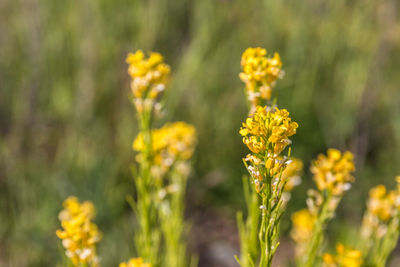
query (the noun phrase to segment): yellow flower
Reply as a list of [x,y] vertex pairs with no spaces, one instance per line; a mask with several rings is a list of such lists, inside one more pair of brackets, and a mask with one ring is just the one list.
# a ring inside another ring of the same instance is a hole
[[297,256],[302,256],[306,249],[308,242],[311,238],[313,234],[314,226],[316,220],[316,216],[312,214],[308,209],[302,209],[292,214],[291,218],[293,226],[290,234],[292,238],[296,243],[295,250]]
[[[152,130],[151,136],[152,142],[152,150],[151,152],[154,165],[159,167],[164,171],[166,170],[176,162],[187,160],[192,157],[197,140],[195,127],[184,122],[176,122],[174,123],[169,123],[165,125],[160,129]],[[145,148],[142,132],[135,139],[133,143],[133,149],[139,152],[143,152]]]
[[303,209],[294,213],[291,217],[293,225],[293,230],[292,228],[291,234],[292,238],[297,242],[302,242],[306,240],[312,236],[313,232],[314,224],[316,219],[315,215],[311,214],[309,210],[305,209]]
[[281,109],[257,106],[256,112],[247,118],[246,122],[242,124],[242,127],[239,132],[243,137],[243,142],[253,153],[266,155],[268,153],[276,156],[290,144],[291,144],[289,137],[295,134],[298,127],[297,122],[292,122],[289,113],[286,109]]
[[134,102],[138,111],[143,111],[149,105],[152,107],[156,103],[159,96],[165,89],[169,79],[170,73],[170,68],[167,64],[163,63],[163,58],[161,54],[153,52],[150,53],[147,59],[141,50],[138,50],[134,53],[129,53],[125,61],[129,64],[128,72],[132,79],[131,86],[132,93],[134,98]]
[[119,267],[151,267],[153,266],[149,263],[144,263],[142,258],[131,258],[127,263],[123,262],[119,264]]
[[261,104],[261,99],[267,100],[271,100],[271,92],[277,79],[283,75],[283,71],[281,70],[282,64],[279,54],[275,53],[273,57],[267,57],[267,51],[263,48],[258,47],[256,48],[247,48],[243,54],[241,61],[242,71],[239,75],[240,79],[246,84],[246,91],[248,99],[254,108],[255,107]]
[[318,189],[322,191],[326,190],[330,191],[333,195],[340,195],[351,187],[350,183],[354,181],[354,178],[351,173],[355,171],[355,168],[353,160],[353,155],[351,152],[347,151],[342,154],[339,150],[335,149],[328,149],[327,156],[322,154],[318,155],[317,159],[312,163],[311,170],[314,176],[314,181],[316,182]]
[[395,204],[396,196],[395,192],[387,192],[385,185],[378,185],[370,190],[368,204],[367,202],[368,211],[372,214],[376,216],[382,221],[386,221],[391,218],[394,214],[395,210]]
[[333,255],[326,252],[323,256],[323,260],[324,262],[323,267],[360,267],[363,263],[362,259],[362,255],[360,251],[353,249],[344,247],[343,245],[339,243],[336,248],[337,255]]
[[66,251],[66,256],[71,259],[72,263],[77,266],[83,263],[89,264],[91,266],[98,266],[98,259],[96,253],[96,244],[101,240],[101,234],[95,224],[90,221],[95,215],[95,210],[93,204],[87,201],[82,203],[79,202],[78,197],[70,196],[63,202],[64,210],[60,211],[59,218],[61,222],[62,230],[57,230],[56,233],[59,238],[62,239],[62,244]]
[[288,157],[279,157],[279,155],[287,146],[291,144],[289,137],[295,134],[298,126],[297,122],[292,122],[288,112],[284,109],[273,108],[257,106],[255,113],[250,115],[242,126],[239,132],[243,137],[243,143],[254,153],[248,155],[244,160],[246,165],[255,185],[257,192],[260,192],[269,178],[273,178],[272,185],[273,190],[278,192],[284,184],[279,182],[279,177],[289,161]]

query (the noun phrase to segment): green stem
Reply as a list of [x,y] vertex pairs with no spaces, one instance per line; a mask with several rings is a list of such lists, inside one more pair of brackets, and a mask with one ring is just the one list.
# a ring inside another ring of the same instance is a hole
[[308,246],[305,257],[304,264],[300,265],[303,267],[311,267],[315,266],[319,250],[324,238],[323,233],[326,226],[327,222],[331,216],[332,211],[330,211],[329,206],[331,200],[331,196],[332,195],[328,194],[323,204],[320,212],[316,222],[315,221],[313,232],[313,236]]
[[139,167],[139,175],[135,178],[137,193],[137,216],[139,223],[140,231],[135,235],[137,251],[141,257],[150,262],[155,266],[157,266],[158,253],[159,247],[159,237],[156,223],[156,211],[152,199],[156,192],[156,189],[152,180],[151,173],[152,157],[151,120],[151,111],[145,111],[138,114],[139,119],[140,131],[143,137],[144,149],[142,153],[142,160]]

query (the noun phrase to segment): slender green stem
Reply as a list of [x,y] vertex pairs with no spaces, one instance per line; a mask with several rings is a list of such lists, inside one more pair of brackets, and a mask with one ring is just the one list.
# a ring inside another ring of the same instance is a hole
[[139,255],[157,267],[158,262],[159,240],[160,242],[159,232],[156,223],[156,211],[152,199],[155,195],[156,189],[152,180],[151,174],[152,156],[151,123],[151,114],[148,110],[143,112],[139,113],[139,119],[140,131],[143,137],[144,149],[142,153],[142,159],[139,168],[139,175],[135,179],[137,194],[137,216],[139,223],[140,231],[135,235],[136,243],[136,247]]
[[315,223],[313,231],[313,236],[308,246],[302,267],[311,267],[315,266],[319,250],[324,238],[323,233],[325,229],[328,220],[330,219],[332,211],[330,211],[329,207],[332,195],[328,194],[322,206],[316,222]]

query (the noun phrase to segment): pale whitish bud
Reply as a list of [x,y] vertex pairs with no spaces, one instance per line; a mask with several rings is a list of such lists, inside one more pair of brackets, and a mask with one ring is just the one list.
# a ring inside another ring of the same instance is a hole
[[328,202],[329,208],[329,210],[334,211],[337,207],[340,201],[340,198],[336,197],[332,197],[329,203]]
[[156,104],[155,102],[154,109],[155,116],[160,117],[162,117],[164,114],[164,112],[163,112],[161,103],[157,102]]
[[143,112],[144,108],[143,104],[143,100],[141,99],[135,99],[134,102],[136,108],[138,112]]
[[70,239],[66,238],[68,239],[63,239],[62,242],[63,247],[67,249],[72,245],[75,243]]
[[170,166],[174,163],[174,159],[170,157],[168,157],[164,159],[163,162],[166,166]]
[[170,185],[166,187],[167,192],[170,194],[177,192],[181,189],[180,188],[178,184],[170,184]]
[[157,84],[155,88],[158,92],[163,92],[165,89],[165,85],[163,84]]
[[253,92],[249,91],[248,94],[248,100],[251,101],[252,101],[257,98],[260,97],[260,93],[258,92]]
[[300,176],[294,176],[290,178],[290,183],[292,186],[296,186],[301,184],[301,180],[302,181]]
[[92,254],[92,250],[88,248],[84,248],[86,249],[83,249],[83,251],[79,253],[79,255],[80,259],[85,260],[91,256]]
[[190,170],[191,169],[189,164],[185,162],[181,161],[177,163],[175,168],[176,168],[179,173],[185,177],[189,176]]
[[350,190],[351,188],[351,184],[349,183],[345,183],[343,186],[343,190],[346,191]]
[[59,217],[58,215],[60,221],[65,221],[69,219],[70,217],[69,212],[67,210],[63,210],[59,213]]
[[156,77],[155,72],[150,71],[146,73],[145,78],[146,80],[150,80],[154,77]]
[[161,178],[162,177],[164,173],[163,169],[158,166],[153,165],[151,168],[151,173],[154,177],[159,178]]
[[65,253],[68,258],[70,258],[74,257],[74,253],[68,250],[66,250]]
[[266,207],[263,205],[262,204],[259,208],[262,210],[266,210]]

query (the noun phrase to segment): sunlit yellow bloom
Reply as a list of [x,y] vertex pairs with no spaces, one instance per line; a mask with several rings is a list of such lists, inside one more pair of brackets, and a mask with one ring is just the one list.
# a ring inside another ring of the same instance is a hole
[[243,54],[241,61],[242,71],[239,75],[240,79],[245,83],[247,96],[253,107],[255,107],[263,103],[260,103],[262,99],[267,100],[271,100],[271,93],[277,79],[283,75],[283,71],[281,70],[282,64],[279,54],[275,53],[272,57],[267,57],[267,51],[263,48],[258,47],[256,48],[247,48]]
[[291,144],[289,137],[295,134],[298,127],[297,122],[292,122],[289,116],[289,112],[285,109],[272,108],[257,106],[255,113],[248,117],[245,123],[243,123],[239,133],[243,136],[243,143],[253,152],[257,154],[265,154],[269,153],[276,156],[290,144]]
[[280,157],[279,155],[287,146],[291,144],[289,137],[295,134],[298,126],[297,122],[292,122],[288,111],[284,109],[273,108],[257,106],[255,113],[250,115],[243,124],[239,132],[243,137],[243,143],[254,153],[248,155],[245,159],[246,165],[255,185],[257,192],[261,191],[268,179],[273,178],[272,184],[273,190],[280,190],[284,183],[279,183],[280,179],[280,175],[284,170],[289,160],[287,157]]
[[347,151],[342,154],[339,150],[335,149],[328,149],[327,156],[322,154],[318,155],[317,159],[312,163],[311,171],[314,176],[314,181],[316,182],[318,189],[322,191],[326,190],[330,191],[333,195],[340,195],[351,187],[351,182],[353,182],[354,178],[352,174],[355,170],[353,159],[353,155],[351,152]]
[[364,238],[369,239],[372,235],[376,235],[377,238],[381,238],[386,234],[387,226],[390,222],[390,220],[397,217],[400,211],[400,182],[396,176],[397,186],[395,190],[388,191],[384,185],[379,185],[371,189],[369,193],[369,198],[367,202],[367,209],[364,215],[361,229],[361,233]]
[[147,106],[153,107],[156,103],[159,96],[165,89],[169,79],[170,73],[170,67],[163,62],[163,58],[161,54],[153,52],[151,52],[147,58],[141,50],[138,50],[134,53],[129,53],[125,61],[129,64],[128,72],[132,79],[131,88],[134,99],[135,106],[139,112],[148,107]]
[[82,203],[79,202],[78,197],[70,196],[63,202],[64,210],[60,211],[59,218],[61,222],[62,230],[57,230],[56,233],[59,238],[62,239],[62,244],[66,251],[66,256],[71,259],[72,263],[77,266],[83,263],[89,264],[89,266],[98,266],[98,259],[96,255],[96,244],[101,240],[101,234],[95,224],[91,222],[95,215],[95,210],[93,204],[87,201]]
[[367,204],[368,211],[379,218],[380,220],[385,221],[389,219],[394,215],[395,209],[396,193],[393,191],[389,193],[384,185],[378,185],[370,190],[368,203]]
[[290,234],[292,238],[296,243],[295,250],[297,256],[302,256],[306,249],[309,240],[313,234],[314,225],[316,220],[316,216],[310,213],[310,211],[306,209],[302,209],[292,214],[291,218],[293,226]]
[[132,258],[127,262],[123,262],[119,264],[119,267],[151,267],[153,266],[149,263],[144,263],[144,262],[142,258]]
[[[166,169],[173,165],[177,161],[188,160],[192,155],[197,142],[195,126],[182,122],[176,122],[174,123],[168,123],[159,129],[153,130],[151,134],[152,138],[152,149],[151,153],[153,158],[153,163],[162,169]],[[145,148],[142,132],[135,139],[133,143],[133,149],[139,152],[143,152]]]
[[357,250],[344,247],[343,245],[339,243],[336,248],[337,255],[334,255],[327,253],[323,255],[323,260],[324,262],[323,267],[359,267],[361,266],[363,262],[362,258],[362,254],[361,252]]

